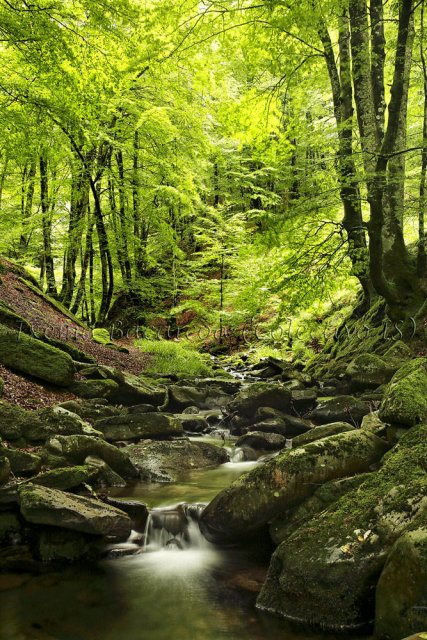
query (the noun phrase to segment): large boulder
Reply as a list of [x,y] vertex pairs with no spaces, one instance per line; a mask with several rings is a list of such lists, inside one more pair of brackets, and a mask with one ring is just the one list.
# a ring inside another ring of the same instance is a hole
[[95,425],[104,435],[107,441],[111,442],[125,440],[134,440],[152,438],[161,438],[173,436],[182,435],[183,431],[182,423],[177,419],[170,415],[159,413],[134,413],[125,415],[106,418],[96,421]]
[[427,420],[427,358],[419,358],[410,361],[398,370],[389,384],[380,408],[379,416],[382,421],[391,424],[396,424],[410,427]]
[[26,484],[19,487],[20,508],[22,516],[28,522],[40,525],[48,525],[94,535],[126,538],[131,533],[131,521],[128,515],[116,508],[105,504],[95,499],[70,494],[50,488]]
[[86,366],[80,369],[81,375],[90,380],[112,380],[119,386],[110,393],[109,398],[112,402],[128,406],[139,404],[150,404],[155,406],[159,406],[164,404],[166,400],[166,388],[155,385],[148,381],[132,374],[122,372],[114,368],[100,365]]
[[330,424],[318,426],[311,429],[307,432],[297,436],[292,439],[292,447],[304,446],[310,443],[320,439],[341,433],[355,430],[355,426],[345,422],[336,422]]
[[358,430],[331,436],[298,448],[282,452],[275,458],[240,477],[227,489],[218,494],[202,514],[201,525],[206,537],[218,541],[235,541],[253,535],[280,513],[296,506],[311,495],[319,484],[369,470],[370,466],[379,461],[388,448],[384,442],[372,434]]
[[280,384],[258,382],[260,383],[254,383],[242,389],[228,406],[229,413],[234,413],[248,418],[252,418],[260,407],[270,407],[284,412],[288,411],[291,405],[292,396],[290,391]]
[[335,422],[349,422],[359,426],[364,416],[369,413],[370,409],[368,405],[362,401],[352,396],[343,395],[330,398],[319,403],[317,407],[309,414],[309,418],[315,422],[322,424],[329,424]]
[[[380,469],[368,477],[358,489],[350,492],[294,530],[278,548],[272,558],[267,580],[257,600],[258,607],[293,620],[317,625],[326,630],[348,631],[357,629],[373,621],[376,584],[394,542],[411,527],[425,507],[427,480],[425,465],[427,454],[427,426],[423,425],[408,432],[386,456]],[[319,441],[317,445],[336,439],[344,438],[351,439],[364,433],[358,430]],[[382,442],[370,433],[376,442]]]
[[380,639],[399,640],[405,636],[427,629],[427,517],[423,526],[408,532],[398,539],[393,548],[378,582],[376,593],[376,606],[375,627],[376,637]]
[[349,477],[328,482],[316,489],[313,495],[299,505],[296,509],[282,513],[272,520],[269,529],[270,535],[273,541],[277,545],[287,539],[290,535],[304,523],[308,521],[347,493],[356,489],[366,480],[369,475],[368,472]]
[[47,452],[64,459],[70,463],[79,465],[83,464],[88,456],[97,456],[103,460],[117,473],[124,478],[128,478],[137,477],[138,473],[136,469],[130,460],[128,455],[124,450],[120,449],[113,445],[104,441],[93,437],[82,435],[74,435],[70,436],[58,436],[50,438],[46,445]]
[[74,376],[74,366],[72,358],[67,354],[56,348],[48,345],[24,333],[0,325],[0,361],[7,367],[32,376],[46,382],[62,387],[66,387],[72,383]]
[[179,479],[184,474],[192,470],[213,467],[229,461],[229,456],[225,449],[209,443],[197,442],[191,442],[185,439],[176,441],[149,442],[129,446],[127,450],[131,460],[140,471],[141,478],[148,481],[169,482]]
[[347,367],[346,374],[350,380],[352,389],[357,390],[376,388],[390,381],[398,366],[386,361],[374,354],[366,353],[362,353],[354,358]]

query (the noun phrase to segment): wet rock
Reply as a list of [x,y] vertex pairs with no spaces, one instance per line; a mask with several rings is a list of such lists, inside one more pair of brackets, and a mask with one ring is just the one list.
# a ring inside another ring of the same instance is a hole
[[72,358],[61,350],[50,346],[24,333],[10,329],[0,324],[0,360],[5,366],[44,381],[61,387],[68,386],[72,383],[74,376],[74,367]]
[[398,366],[393,366],[375,354],[365,353],[356,356],[348,366],[345,373],[351,382],[351,389],[355,390],[374,389],[390,381]]
[[227,489],[218,494],[203,512],[201,520],[202,530],[208,538],[220,542],[234,541],[249,537],[257,532],[279,513],[295,507],[310,496],[318,485],[333,480],[369,470],[370,466],[380,460],[388,448],[385,442],[370,433],[357,430],[328,437],[299,448],[283,451],[275,458],[243,475]]
[[307,416],[312,420],[321,424],[329,424],[335,422],[349,422],[356,425],[360,424],[364,416],[368,414],[370,410],[368,405],[355,397],[343,395],[345,396],[338,396],[320,402],[316,408]]
[[380,437],[385,437],[386,433],[387,426],[380,420],[378,411],[367,414],[363,419],[361,426],[362,429],[370,431],[374,433]]
[[225,449],[209,443],[193,442],[184,439],[180,440],[141,443],[136,445],[130,445],[127,449],[131,460],[140,471],[141,478],[148,481],[169,482],[175,480],[190,470],[214,467],[229,461],[229,456]]
[[239,447],[246,445],[256,450],[277,450],[286,446],[286,438],[280,434],[274,433],[267,433],[259,431],[251,431],[236,440],[236,446]]
[[119,388],[110,398],[111,402],[128,406],[134,406],[140,404],[148,404],[158,407],[164,405],[166,401],[167,395],[166,387],[158,386],[151,384],[147,381],[134,375],[118,372],[113,379],[118,383]]
[[111,442],[123,440],[132,440],[152,438],[161,438],[173,436],[182,435],[183,432],[182,423],[172,416],[161,413],[144,413],[142,414],[135,413],[126,415],[112,417],[99,420],[95,423],[96,428],[103,432],[106,439]]
[[124,499],[125,498],[106,497],[104,501],[108,504],[125,512],[131,518],[132,524],[132,529],[141,533],[144,533],[148,517],[148,509],[145,504],[136,500]]
[[410,361],[398,370],[389,384],[380,408],[379,417],[384,422],[410,427],[427,420],[427,358],[419,358]]
[[380,577],[376,591],[376,604],[375,629],[376,637],[398,640],[407,635],[427,628],[427,532],[426,517],[424,525],[406,533],[395,543]]
[[[414,525],[425,508],[427,481],[425,462],[427,455],[427,426],[423,425],[410,430],[384,458],[380,469],[371,475],[355,490],[348,493],[296,529],[277,549],[272,559],[267,580],[257,601],[258,607],[290,619],[319,626],[326,630],[350,631],[371,623],[374,617],[375,587],[394,542]],[[336,439],[350,440],[364,435],[361,429],[313,443],[306,448]],[[382,441],[370,433],[377,443]]]
[[42,464],[42,460],[40,456],[35,454],[10,447],[7,448],[0,446],[0,457],[6,457],[9,461],[12,473],[18,476],[22,476],[36,474],[40,469]]
[[75,562],[84,559],[89,559],[94,560],[99,553],[95,551],[93,540],[89,535],[77,531],[54,527],[44,527],[38,532],[37,541],[35,545],[35,552],[37,557],[41,562],[46,563],[56,562],[65,563]]
[[55,526],[64,529],[68,529],[94,535],[124,538],[129,536],[131,529],[131,520],[124,512],[92,498],[83,497],[44,487],[27,484],[19,488],[20,505],[21,513],[26,521],[35,524]]
[[69,462],[75,464],[82,464],[88,456],[92,455],[100,457],[104,461],[117,473],[124,478],[128,478],[137,477],[138,473],[126,452],[102,440],[88,436],[80,435],[73,436],[59,436],[51,438],[46,445],[47,451],[53,454],[64,458]]
[[22,525],[20,521],[17,513],[13,511],[0,511],[0,544],[5,545],[14,544],[21,536],[22,529]]
[[355,429],[354,425],[344,422],[337,422],[326,425],[319,426],[311,429],[307,432],[293,438],[292,443],[292,448],[305,445],[315,441],[332,435],[352,431]]
[[0,457],[0,487],[8,482],[11,470],[10,465],[8,458],[4,457]]
[[251,429],[267,433],[277,433],[288,438],[292,438],[298,435],[303,434],[311,430],[312,426],[309,422],[302,419],[287,415],[283,415],[281,419],[274,419],[266,420],[262,422],[254,424]]
[[81,380],[72,384],[71,391],[78,396],[84,399],[105,398],[110,398],[119,389],[119,385],[115,381],[108,379],[101,380]]
[[241,390],[229,405],[228,408],[229,413],[235,413],[245,417],[252,418],[260,407],[270,407],[285,412],[290,408],[291,402],[291,393],[281,385],[277,384],[260,382],[249,385]]

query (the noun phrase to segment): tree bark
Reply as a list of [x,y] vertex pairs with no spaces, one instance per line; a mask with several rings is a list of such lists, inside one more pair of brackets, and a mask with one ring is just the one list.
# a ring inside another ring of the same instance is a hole
[[46,155],[43,151],[39,158],[40,182],[40,200],[42,215],[43,251],[44,270],[47,284],[47,293],[56,298],[57,294],[52,249],[52,224],[49,197],[48,159]]

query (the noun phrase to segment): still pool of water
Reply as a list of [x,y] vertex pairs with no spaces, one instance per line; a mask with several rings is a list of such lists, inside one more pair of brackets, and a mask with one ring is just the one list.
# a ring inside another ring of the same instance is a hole
[[[92,567],[75,567],[28,579],[20,587],[0,593],[0,640],[335,640],[336,636],[321,636],[294,628],[280,619],[257,612],[254,606],[256,595],[267,569],[265,558],[252,550],[220,549],[203,540],[199,546],[182,550],[161,549],[136,555],[103,561]],[[149,485],[140,483],[115,493],[128,497],[139,498],[154,508],[181,502],[207,502],[241,473],[253,467],[255,463],[242,463],[235,465],[228,464],[214,470],[190,473],[178,483],[167,485]]]

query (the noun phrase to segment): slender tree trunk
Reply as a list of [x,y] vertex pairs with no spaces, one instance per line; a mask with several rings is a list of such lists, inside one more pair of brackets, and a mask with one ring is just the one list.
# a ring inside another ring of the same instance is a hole
[[[93,252],[93,224],[94,226],[93,218],[88,207],[87,218],[88,216],[85,243],[85,249],[81,253],[81,270],[75,298],[71,309],[72,313],[76,314],[83,300],[86,300],[86,280],[89,263],[91,259],[91,255]],[[92,263],[93,261],[93,255],[92,257]]]
[[52,224],[49,197],[48,161],[44,152],[39,157],[40,183],[40,199],[42,215],[43,245],[43,253],[45,272],[47,287],[47,293],[53,297],[57,297],[57,293],[54,268],[54,264],[52,250]]

